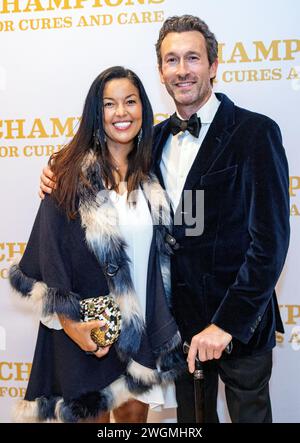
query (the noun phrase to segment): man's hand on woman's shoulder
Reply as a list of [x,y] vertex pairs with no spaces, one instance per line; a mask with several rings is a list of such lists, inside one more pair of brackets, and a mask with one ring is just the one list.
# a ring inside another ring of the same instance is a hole
[[39,195],[41,199],[44,199],[46,193],[47,194],[51,194],[53,189],[55,189],[55,180],[54,175],[49,166],[45,166],[42,171],[42,173],[40,177],[40,184]]

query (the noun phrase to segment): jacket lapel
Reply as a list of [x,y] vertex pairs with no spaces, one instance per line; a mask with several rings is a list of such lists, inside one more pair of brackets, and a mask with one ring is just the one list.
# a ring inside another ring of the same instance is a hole
[[154,172],[160,183],[164,190],[165,188],[164,180],[161,173],[160,164],[164,147],[170,134],[170,118],[169,118],[154,128],[154,137],[153,168]]
[[234,123],[234,105],[224,94],[216,94],[217,97],[221,102],[216,114],[205,137],[189,172],[187,176],[179,204],[175,212],[175,220],[177,216],[181,220],[182,202],[183,194],[185,190],[193,190],[198,184],[201,177],[210,170],[218,157],[225,147],[231,136],[229,129]]
[[234,104],[224,94],[216,94],[217,97],[221,102],[217,112],[205,138],[199,150],[187,177],[184,187],[184,190],[189,190],[193,189],[196,183],[199,182],[199,178],[206,173],[213,165],[226,145],[231,135],[229,128],[234,124]]
[[[206,136],[199,150],[190,170],[187,177],[183,190],[192,190],[199,181],[200,177],[206,173],[211,168],[218,157],[225,147],[231,136],[230,127],[234,126],[234,103],[225,95],[220,93],[216,93],[217,97],[221,102],[217,112]],[[160,164],[164,147],[170,134],[170,119],[167,120],[156,126],[154,136],[154,160],[153,164],[155,173],[160,182],[161,186],[165,187],[160,168]],[[176,213],[182,207],[179,203]]]

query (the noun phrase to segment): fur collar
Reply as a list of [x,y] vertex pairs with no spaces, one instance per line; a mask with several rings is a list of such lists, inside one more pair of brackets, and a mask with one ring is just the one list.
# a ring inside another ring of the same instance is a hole
[[[122,331],[117,346],[120,356],[129,355],[133,356],[139,351],[144,325],[143,315],[140,310],[130,274],[129,259],[125,249],[126,245],[119,228],[117,212],[111,201],[108,190],[104,188],[101,177],[100,170],[95,153],[91,152],[86,157],[83,164],[83,172],[91,187],[80,185],[78,190],[79,198],[79,211],[88,246],[97,258],[107,278],[110,293],[116,300],[120,307],[122,318]],[[160,254],[166,256],[164,233],[170,224],[170,206],[165,192],[159,184],[155,176],[151,175],[147,181],[143,183],[141,187],[148,202],[154,228],[160,234],[155,237],[159,239],[158,246]],[[166,258],[162,258],[162,272],[166,286],[166,290],[169,294],[169,288]]]

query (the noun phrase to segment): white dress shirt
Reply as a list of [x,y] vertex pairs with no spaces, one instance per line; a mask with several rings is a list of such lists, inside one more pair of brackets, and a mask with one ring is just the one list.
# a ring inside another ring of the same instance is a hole
[[[201,120],[201,129],[198,138],[194,137],[187,131],[181,132],[174,136],[171,133],[164,147],[161,160],[160,167],[166,190],[171,201],[174,213],[178,206],[187,176],[190,170],[198,152],[216,113],[220,103],[215,94],[213,92],[207,102],[198,110],[197,115]],[[177,111],[178,118],[182,118]]]

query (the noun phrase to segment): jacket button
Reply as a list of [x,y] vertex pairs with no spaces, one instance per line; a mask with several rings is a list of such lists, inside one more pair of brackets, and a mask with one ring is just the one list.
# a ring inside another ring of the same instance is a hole
[[176,239],[169,234],[166,234],[165,239],[166,241],[169,245],[174,246],[176,243]]
[[180,246],[176,239],[168,233],[165,237],[165,241],[173,250],[177,250],[181,247]]

